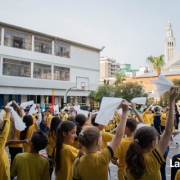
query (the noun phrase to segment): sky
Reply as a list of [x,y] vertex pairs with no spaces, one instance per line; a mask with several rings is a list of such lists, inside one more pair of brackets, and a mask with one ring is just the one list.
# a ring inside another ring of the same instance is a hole
[[180,5],[180,0],[100,0],[0,0],[0,21],[33,30],[70,40],[99,48],[105,45],[105,49],[100,54],[100,56],[106,56],[114,59],[121,64],[125,63],[132,64],[132,69],[137,69],[140,67],[148,65],[146,60],[149,55],[158,56],[165,53],[165,44],[166,30],[169,16],[172,24],[175,40],[176,38],[176,53],[180,52],[180,17],[179,13]]

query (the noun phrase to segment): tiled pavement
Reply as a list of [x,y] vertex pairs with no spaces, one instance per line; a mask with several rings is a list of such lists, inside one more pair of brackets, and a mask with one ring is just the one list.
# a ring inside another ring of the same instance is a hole
[[[180,146],[180,134],[178,135],[174,137],[173,136],[173,141],[170,141],[169,146],[170,144],[170,149],[167,160],[166,165],[166,174],[167,180],[170,180],[170,175],[171,171],[170,166],[170,159],[175,155],[180,153],[180,147],[177,146],[177,142]],[[109,168],[110,166],[110,171],[109,180],[118,180],[117,175],[117,166],[114,165],[110,163]],[[46,156],[46,152],[44,151],[39,152],[44,156]],[[51,180],[55,180],[54,172]]]

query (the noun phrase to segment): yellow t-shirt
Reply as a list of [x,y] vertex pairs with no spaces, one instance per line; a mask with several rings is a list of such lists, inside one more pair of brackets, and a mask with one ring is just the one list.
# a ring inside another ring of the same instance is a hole
[[107,147],[107,143],[112,141],[112,140],[114,137],[114,135],[104,131],[99,132],[101,133],[102,139],[102,145],[100,149],[102,150],[106,148]]
[[53,117],[50,113],[47,118],[47,126],[50,127],[51,121],[54,116]]
[[59,171],[57,172],[56,176],[56,180],[72,180],[73,172],[73,164],[78,154],[78,150],[70,145],[64,144],[63,143],[63,147],[60,153],[61,161],[61,167]]
[[[30,126],[29,126],[26,137],[26,139],[30,139],[33,133],[36,129],[35,124],[34,124]],[[30,147],[27,143],[23,143],[24,152],[29,152],[30,151]]]
[[49,142],[48,146],[49,144],[48,149],[48,156],[52,156],[54,148],[56,144],[56,134],[53,130],[53,132],[50,133],[50,131],[48,135]]
[[144,120],[144,124],[150,124],[150,125],[154,124],[154,116],[156,116],[152,113],[150,114],[146,113],[146,110],[142,115],[142,116]]
[[75,179],[90,180],[108,180],[108,166],[110,161],[113,156],[113,151],[108,145],[108,147],[104,149],[101,153],[91,153],[83,155],[80,159],[80,161],[78,165],[76,166],[74,166],[74,172],[73,176]]
[[[20,140],[20,131],[15,128],[15,126],[14,121],[10,121],[10,128],[8,137],[7,141],[12,140]],[[9,145],[9,147],[11,147],[22,148],[22,144],[15,144],[13,145]]]
[[133,137],[126,137],[128,138],[123,138],[120,144],[119,145],[117,150],[114,155],[115,158],[119,159],[119,164],[118,168],[119,166],[118,173],[118,179],[120,180],[124,180],[123,175],[124,177],[125,162],[126,152],[130,144],[133,140]]
[[4,120],[6,120],[6,122],[4,124],[4,128],[2,132],[0,134],[0,180],[9,180],[10,178],[9,161],[7,153],[5,149],[5,144],[9,133],[10,125],[10,117],[6,117],[5,115]]
[[160,119],[161,121],[161,126],[165,126],[166,124],[166,116],[167,118],[166,113],[163,113],[162,111]]
[[111,123],[111,124],[105,126],[105,130],[108,131],[113,130],[115,126],[115,125]]
[[120,116],[116,114],[115,116],[114,114],[114,118],[116,122],[116,125],[119,124],[120,120]]
[[50,180],[48,160],[44,157],[38,154],[30,153],[22,153],[17,155],[16,155],[11,168],[11,174],[13,177],[18,176],[17,179],[18,180]]
[[[160,168],[163,162],[165,162],[163,155],[158,148],[156,148],[150,153],[148,153],[144,154],[144,162],[146,166],[146,169],[143,176],[142,176],[141,180],[161,180],[161,177]],[[125,171],[125,179],[131,180],[135,180],[131,175],[129,172],[130,171]]]
[[180,171],[179,169],[176,173],[175,180],[180,180]]
[[77,149],[79,149],[79,141],[77,139],[76,141],[72,141],[74,142],[70,145]]
[[66,114],[63,115],[63,117],[62,121],[63,121],[67,120],[68,116],[67,112]]

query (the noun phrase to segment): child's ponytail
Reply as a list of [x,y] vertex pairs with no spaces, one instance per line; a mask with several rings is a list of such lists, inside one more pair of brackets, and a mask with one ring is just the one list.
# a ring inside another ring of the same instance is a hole
[[135,179],[140,179],[144,173],[145,168],[144,159],[141,147],[140,146],[138,143],[138,139],[135,139],[129,146],[129,147],[126,153],[126,159],[127,169],[134,178]]
[[143,128],[139,128],[135,133],[133,142],[130,144],[128,149],[126,153],[126,162],[127,166],[126,171],[130,171],[129,172],[134,178],[135,179],[141,179],[145,171],[146,166],[145,165],[143,153],[143,150],[152,147],[152,143],[153,141],[155,142],[158,137],[158,134],[156,130],[152,127],[141,127]]

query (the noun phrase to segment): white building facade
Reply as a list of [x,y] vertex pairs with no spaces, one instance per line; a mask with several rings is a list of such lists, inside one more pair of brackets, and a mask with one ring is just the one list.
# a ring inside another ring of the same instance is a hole
[[72,89],[68,92],[68,102],[73,102],[77,101],[83,105],[87,104],[87,96],[91,90],[96,90],[99,84],[99,76],[100,78],[99,67],[100,49],[64,39],[19,27],[0,22],[0,106],[11,100],[15,100],[18,102],[22,102],[34,99],[35,103],[45,104],[51,103],[54,95],[55,99],[54,102],[62,106],[63,102],[63,98],[66,90],[72,87],[76,87],[76,77],[83,77],[89,79],[88,91]]

